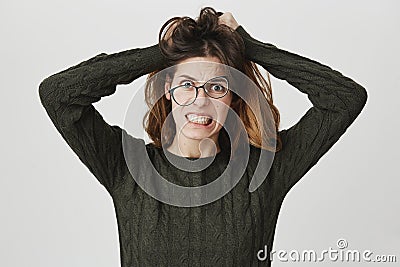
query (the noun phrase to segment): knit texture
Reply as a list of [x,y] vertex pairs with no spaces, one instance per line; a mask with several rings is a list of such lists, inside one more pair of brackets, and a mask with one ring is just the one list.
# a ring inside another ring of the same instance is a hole
[[[118,225],[121,266],[271,266],[271,260],[260,261],[257,257],[257,252],[267,246],[269,252],[272,248],[276,224],[282,201],[289,191],[341,137],[364,108],[367,98],[367,92],[361,85],[327,66],[302,56],[278,48],[274,45],[260,42],[249,35],[241,25],[236,30],[244,40],[246,57],[261,66],[278,79],[285,80],[307,96],[313,105],[297,123],[291,127],[278,132],[282,140],[283,149],[276,153],[270,170],[261,186],[251,194],[248,189],[261,150],[250,145],[250,157],[245,173],[233,189],[221,198],[209,204],[197,207],[177,207],[160,202],[147,194],[135,181],[132,175],[143,175],[140,164],[143,151],[147,153],[158,172],[166,179],[182,186],[195,186],[208,183],[221,174],[229,161],[227,154],[221,151],[209,167],[200,172],[191,173],[175,168],[167,159],[163,151],[151,144],[145,144],[143,139],[131,137],[135,148],[130,151],[138,160],[137,172],[131,173],[128,169],[123,153],[121,137],[125,130],[116,125],[109,125],[92,104],[115,92],[118,84],[128,84],[139,77],[164,66],[165,60],[157,44],[149,47],[132,49],[112,54],[102,53],[45,79],[39,85],[40,100],[55,127],[77,156],[109,193],[113,200]],[[179,156],[166,151],[167,155],[179,160]]]

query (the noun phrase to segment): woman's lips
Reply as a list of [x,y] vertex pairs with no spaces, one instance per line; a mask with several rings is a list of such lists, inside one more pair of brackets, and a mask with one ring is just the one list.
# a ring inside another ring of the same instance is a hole
[[204,113],[196,113],[192,112],[194,113],[188,113],[185,115],[186,117],[189,121],[197,123],[202,124],[210,123],[213,118],[211,115]]
[[212,116],[202,113],[203,114],[195,113],[189,113],[184,116],[190,125],[201,127],[201,128],[208,127],[212,126],[214,123]]

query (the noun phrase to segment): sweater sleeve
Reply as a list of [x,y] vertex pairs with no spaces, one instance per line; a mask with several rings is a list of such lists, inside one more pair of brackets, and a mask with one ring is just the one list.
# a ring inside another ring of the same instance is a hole
[[260,42],[249,35],[241,25],[236,30],[244,40],[246,57],[256,63],[260,65],[275,77],[279,79],[285,80],[307,96],[313,105],[300,119],[297,123],[289,128],[278,132],[282,141],[282,150],[275,154],[274,165],[278,173],[277,188],[284,197],[288,192],[318,161],[339,139],[360,113],[367,102],[367,92],[363,87],[354,81],[329,67],[313,60],[278,48],[272,44]]
[[[117,84],[127,84],[141,76],[162,67],[164,58],[157,44],[143,48],[136,48],[112,54],[102,53],[78,64],[46,78],[39,84],[39,94],[40,100],[55,127],[73,151],[110,194],[127,172],[127,167],[123,153],[122,142],[122,129],[116,125],[109,125],[102,117],[92,104],[98,101],[103,97],[113,94],[116,90]],[[138,145],[144,145],[144,140],[134,138]]]

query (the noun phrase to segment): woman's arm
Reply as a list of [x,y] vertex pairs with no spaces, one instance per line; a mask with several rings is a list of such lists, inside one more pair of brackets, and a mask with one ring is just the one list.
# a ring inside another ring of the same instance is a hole
[[[162,66],[164,58],[157,44],[146,48],[137,48],[111,54],[102,53],[67,69],[46,78],[39,84],[39,94],[41,102],[54,125],[61,135],[76,154],[103,186],[111,193],[126,173],[127,169],[122,147],[122,129],[117,125],[110,126],[92,104],[98,101],[104,96],[112,95],[116,90],[117,84],[128,84],[137,78]],[[145,144],[143,140],[137,139],[139,145]]]
[[261,42],[251,37],[241,25],[236,30],[244,40],[246,57],[264,68],[275,77],[286,81],[308,96],[313,105],[297,123],[288,129],[284,129],[278,133],[281,137],[283,149],[275,154],[274,164],[279,173],[279,186],[283,197],[298,182],[339,139],[360,113],[367,102],[367,92],[363,87],[351,79],[334,70],[327,66],[307,58],[278,48],[271,44]]

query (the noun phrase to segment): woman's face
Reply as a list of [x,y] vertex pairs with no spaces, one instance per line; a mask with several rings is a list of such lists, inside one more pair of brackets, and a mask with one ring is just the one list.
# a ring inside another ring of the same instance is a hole
[[[199,88],[197,97],[192,104],[185,106],[178,105],[174,100],[168,90],[182,84],[200,86],[210,79],[224,74],[220,60],[215,57],[193,57],[180,62],[176,69],[176,71],[172,80],[169,79],[165,84],[165,90],[166,98],[172,102],[172,113],[176,126],[176,133],[184,136],[184,138],[201,140],[205,138],[210,138],[216,141],[220,130],[225,121],[227,113],[231,104],[232,94],[229,90],[225,96],[217,99],[209,97],[205,92],[203,88]],[[214,87],[218,89],[219,87]]]

